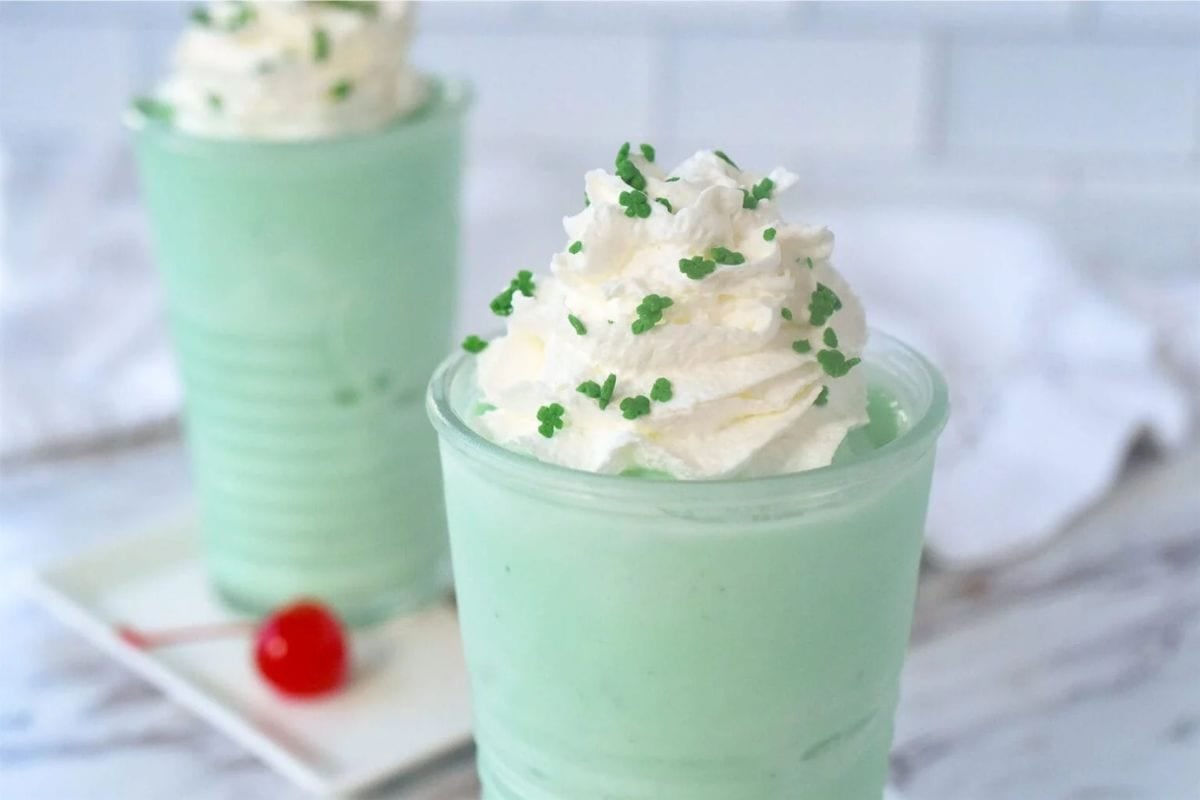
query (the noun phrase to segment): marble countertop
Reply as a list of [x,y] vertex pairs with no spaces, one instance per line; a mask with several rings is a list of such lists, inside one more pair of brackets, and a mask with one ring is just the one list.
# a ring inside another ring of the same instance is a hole
[[[911,651],[906,667],[893,756],[893,778],[907,800],[1197,800],[1200,788],[1200,445],[1164,461],[1145,459],[1130,469],[1120,488],[1035,557],[969,574],[948,574],[929,567],[923,576]],[[234,744],[63,627],[18,593],[14,581],[0,578],[0,798],[7,800],[145,800],[295,799],[304,796]],[[0,484],[0,577],[11,569],[61,557],[114,532],[132,530],[189,505],[189,485],[182,448],[174,434],[159,432],[158,438],[128,448],[103,450],[10,469]],[[478,797],[470,748],[381,789],[374,796],[415,800],[465,800]]]

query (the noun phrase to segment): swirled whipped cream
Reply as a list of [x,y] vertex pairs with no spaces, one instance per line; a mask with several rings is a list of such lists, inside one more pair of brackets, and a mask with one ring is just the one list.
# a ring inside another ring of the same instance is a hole
[[174,49],[172,71],[152,100],[139,101],[143,113],[167,119],[183,131],[206,137],[287,140],[323,138],[377,129],[417,108],[424,99],[427,85],[407,61],[413,9],[405,2],[290,2],[213,2],[193,10],[189,26]]
[[858,362],[867,335],[862,307],[830,262],[833,234],[821,227],[783,222],[775,198],[797,179],[783,168],[763,176],[744,171],[719,151],[700,151],[667,175],[657,164],[652,146],[626,147],[618,154],[616,174],[598,170],[586,174],[587,207],[564,221],[568,245],[553,257],[548,277],[522,271],[491,305],[507,321],[507,333],[489,343],[470,336],[463,346],[478,353],[477,381],[484,412],[475,421],[480,432],[497,443],[548,462],[599,473],[655,472],[686,480],[779,474],[828,465],[848,431],[867,422],[866,385]]

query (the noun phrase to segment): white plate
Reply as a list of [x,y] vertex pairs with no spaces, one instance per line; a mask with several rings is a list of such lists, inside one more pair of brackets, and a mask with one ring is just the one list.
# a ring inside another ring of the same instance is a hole
[[354,675],[347,688],[326,699],[302,701],[284,699],[264,683],[253,667],[250,633],[229,639],[141,650],[120,639],[113,626],[123,623],[147,631],[239,619],[216,601],[209,592],[191,524],[180,523],[106,544],[31,574],[30,591],[67,624],[260,757],[266,763],[307,790],[323,794],[350,794],[416,767],[467,743],[472,733],[468,686],[455,613],[448,604],[354,633]]

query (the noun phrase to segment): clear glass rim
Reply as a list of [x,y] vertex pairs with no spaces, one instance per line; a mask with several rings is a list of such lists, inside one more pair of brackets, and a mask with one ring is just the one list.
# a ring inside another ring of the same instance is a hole
[[374,142],[388,142],[422,135],[443,120],[460,116],[473,104],[474,94],[471,84],[464,79],[427,76],[429,91],[425,101],[410,113],[400,117],[375,130],[358,131],[337,136],[301,139],[238,138],[207,137],[183,131],[163,121],[149,118],[130,107],[122,117],[123,125],[136,137],[158,139],[162,147],[198,155],[210,153],[222,157],[234,151],[284,153],[304,155],[307,151],[359,145]]
[[[894,337],[872,328],[863,364],[870,369],[884,369],[893,376],[923,379],[928,396],[927,404],[896,439],[853,461],[803,471],[770,476],[688,480],[648,480],[619,475],[594,473],[545,462],[505,448],[476,432],[453,407],[451,393],[455,378],[473,356],[460,350],[444,360],[431,377],[426,396],[427,411],[443,446],[451,446],[485,468],[547,490],[572,494],[581,493],[615,499],[670,499],[688,503],[709,504],[728,496],[728,491],[764,493],[770,495],[817,495],[843,491],[877,482],[880,474],[896,474],[931,451],[949,416],[948,390],[942,374],[924,355]],[[882,364],[882,356],[900,360],[900,367]]]

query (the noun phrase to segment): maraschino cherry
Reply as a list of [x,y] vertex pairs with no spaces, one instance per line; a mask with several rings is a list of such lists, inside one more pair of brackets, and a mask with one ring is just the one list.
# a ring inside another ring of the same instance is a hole
[[269,616],[259,628],[256,635],[255,658],[259,671],[270,683],[286,694],[303,697],[320,695],[338,688],[345,682],[348,670],[348,649],[343,626],[336,616],[324,606],[312,601],[301,601],[286,607]]
[[[263,677],[282,693],[297,697],[312,697],[335,690],[345,683],[349,669],[349,648],[344,627],[333,611],[316,601],[302,600],[280,609],[266,617],[256,630],[254,652],[256,666]],[[245,623],[222,623],[146,633],[127,626],[117,626],[117,634],[128,643],[141,649],[207,640],[247,632],[249,625]]]

